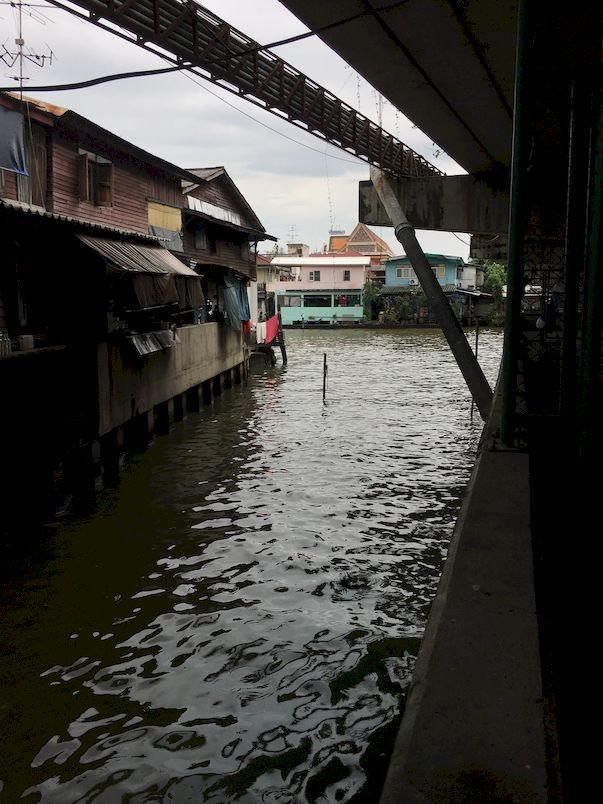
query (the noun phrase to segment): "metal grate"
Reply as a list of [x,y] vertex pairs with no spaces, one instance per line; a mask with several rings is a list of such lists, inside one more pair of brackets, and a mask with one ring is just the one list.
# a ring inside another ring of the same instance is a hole
[[[163,0],[75,0],[69,4],[56,0],[49,0],[54,4],[169,60],[193,71],[216,84],[360,158],[398,176],[420,177],[444,174],[414,151],[277,56],[203,7],[192,1]],[[88,14],[78,12],[73,5],[83,8]]]

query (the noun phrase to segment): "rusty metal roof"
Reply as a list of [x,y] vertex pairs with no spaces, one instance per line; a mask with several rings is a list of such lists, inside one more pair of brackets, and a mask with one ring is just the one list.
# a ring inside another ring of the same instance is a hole
[[195,271],[185,265],[168,251],[159,245],[149,245],[108,238],[95,237],[87,235],[78,234],[77,236],[80,241],[98,253],[113,267],[126,272],[164,274],[175,274],[198,277]]
[[67,215],[51,212],[41,207],[10,199],[6,199],[0,198],[0,208],[24,214],[71,225],[78,228],[89,229],[109,234],[117,235],[130,238],[134,238],[152,243],[158,243],[158,238],[144,233],[98,223]]

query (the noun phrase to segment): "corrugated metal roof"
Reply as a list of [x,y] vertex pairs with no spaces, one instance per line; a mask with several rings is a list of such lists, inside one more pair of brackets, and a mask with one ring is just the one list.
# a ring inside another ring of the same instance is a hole
[[165,274],[176,274],[199,277],[194,271],[186,266],[165,249],[160,246],[133,243],[109,238],[99,238],[86,235],[78,234],[78,239],[101,255],[108,263],[117,268],[127,272]]
[[28,104],[39,110],[56,117],[60,117],[66,113],[68,109],[42,100],[24,95],[18,92],[7,92],[6,94],[14,99]]
[[267,233],[263,230],[255,229],[254,228],[236,224],[232,222],[221,219],[215,216],[201,211],[187,207],[183,210],[188,214],[201,218],[201,219],[211,221],[228,228],[248,234],[254,238],[260,240],[271,240],[276,242],[278,238]]
[[0,207],[25,213],[26,214],[73,225],[83,228],[140,239],[152,243],[156,243],[159,239],[149,235],[134,231],[113,227],[107,225],[84,220],[76,217],[50,212],[41,207],[37,207],[26,203],[10,199],[0,199]]

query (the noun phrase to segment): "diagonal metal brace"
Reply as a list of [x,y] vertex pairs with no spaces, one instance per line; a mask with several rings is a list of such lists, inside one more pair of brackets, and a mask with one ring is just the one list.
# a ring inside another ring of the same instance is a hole
[[374,166],[371,169],[371,180],[380,199],[394,227],[396,237],[403,247],[409,259],[430,306],[445,336],[478,409],[482,419],[486,421],[490,411],[493,393],[474,354],[463,330],[433,272],[432,268],[418,242],[413,227],[406,218],[386,173]]

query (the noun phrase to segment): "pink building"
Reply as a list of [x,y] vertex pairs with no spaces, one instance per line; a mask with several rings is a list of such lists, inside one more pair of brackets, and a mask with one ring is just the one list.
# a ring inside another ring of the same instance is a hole
[[291,270],[291,278],[279,281],[277,289],[277,308],[280,310],[283,326],[310,323],[357,323],[363,318],[363,302],[362,293],[370,263],[370,257],[350,254],[326,254],[303,256],[275,256],[271,264]]

